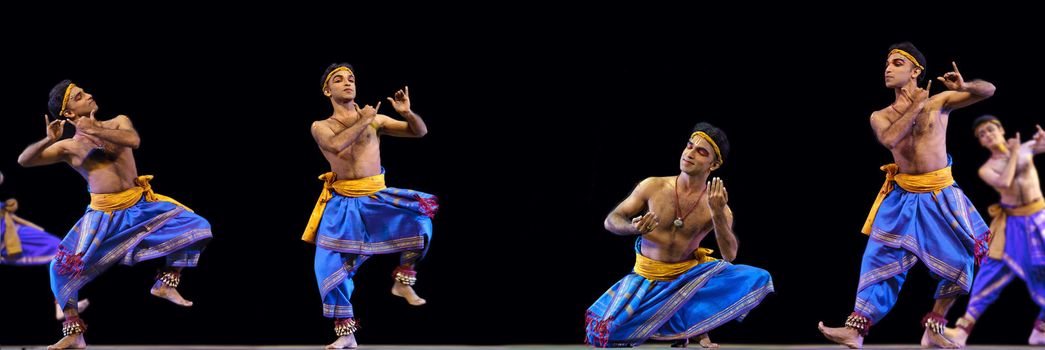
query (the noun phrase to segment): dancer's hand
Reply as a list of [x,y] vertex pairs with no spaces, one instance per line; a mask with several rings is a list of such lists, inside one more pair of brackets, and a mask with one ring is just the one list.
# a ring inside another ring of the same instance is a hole
[[1016,132],[1014,138],[1009,139],[1006,146],[1009,150],[1011,156],[1015,158],[1019,156],[1021,145],[1019,132]]
[[953,72],[945,73],[943,76],[936,78],[946,85],[948,89],[956,91],[964,91],[966,87],[965,82],[958,69],[955,62],[952,61]]
[[932,82],[930,80],[925,89],[919,88],[916,86],[913,91],[903,88],[901,90],[903,96],[908,103],[906,111],[911,109],[909,108],[918,108],[919,110],[924,109],[930,95],[930,91]]
[[1045,153],[1045,132],[1040,125],[1036,125],[1037,131],[1033,138],[1034,142],[1033,146],[1033,150],[1035,154]]
[[720,178],[716,177],[707,183],[708,189],[708,198],[707,203],[710,210],[714,213],[723,213],[726,207],[728,200],[728,193],[724,185],[724,181]]
[[913,108],[917,108],[918,111],[924,112],[926,108],[930,96],[930,92],[932,81],[929,81],[925,89],[916,88],[914,96],[914,104]]
[[97,129],[101,128],[100,124],[96,120],[94,116],[96,110],[92,110],[88,117],[81,117],[75,121],[74,125],[79,132],[89,135],[93,135]]
[[633,218],[632,221],[633,227],[641,234],[645,234],[653,231],[659,224],[659,218],[651,210],[645,214],[641,216]]
[[364,123],[369,124],[376,118],[377,112],[382,102],[378,102],[375,108],[369,105],[366,105],[361,109],[358,104],[354,104],[355,109],[359,116],[359,120]]
[[409,91],[408,85],[400,90],[395,93],[394,97],[388,97],[387,99],[391,102],[393,107],[397,113],[404,116],[411,113]]
[[63,133],[66,120],[59,120],[49,121],[48,115],[44,114],[45,119],[46,135],[50,142],[55,142],[61,137]]

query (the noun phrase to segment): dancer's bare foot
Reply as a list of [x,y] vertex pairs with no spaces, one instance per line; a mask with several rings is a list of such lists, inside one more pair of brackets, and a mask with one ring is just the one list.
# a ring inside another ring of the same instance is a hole
[[960,348],[964,348],[966,344],[969,334],[963,328],[957,327],[955,328],[945,328],[944,332],[944,336],[952,341],[956,345]]
[[340,337],[331,344],[327,345],[325,349],[353,349],[357,348],[357,344],[353,333],[348,335]]
[[157,281],[150,291],[152,295],[168,300],[178,305],[186,307],[191,307],[194,303],[183,298],[177,290],[168,286],[160,281]]
[[61,339],[56,343],[46,348],[49,350],[72,349],[85,349],[87,346],[82,333],[66,336]]
[[1041,330],[1039,327],[1035,327],[1032,332],[1028,340],[1028,345],[1045,345],[1045,331]]
[[852,328],[844,327],[836,327],[838,328],[826,327],[821,321],[818,326],[818,328],[827,339],[852,349],[857,349],[862,348],[863,338],[858,331]]
[[927,329],[924,331],[923,336],[920,343],[922,348],[933,348],[956,349],[961,348],[959,346],[942,334],[935,333]]
[[396,296],[400,297],[405,298],[407,302],[411,305],[416,306],[420,306],[426,304],[426,300],[418,296],[411,286],[406,285],[402,283],[395,282],[392,288],[391,293]]
[[[84,299],[77,303],[77,308],[78,312],[83,312],[89,305],[88,299]],[[60,321],[64,320],[65,316],[63,311],[57,303],[55,304],[56,310],[55,318]]]
[[696,336],[698,337],[699,344],[700,344],[702,348],[719,348],[719,344],[715,343],[713,343],[707,333]]
[[[699,343],[702,348],[718,348],[719,344],[711,342],[709,337],[706,333],[694,337]],[[677,348],[687,348],[690,342],[690,339],[681,339],[673,341],[670,347]]]

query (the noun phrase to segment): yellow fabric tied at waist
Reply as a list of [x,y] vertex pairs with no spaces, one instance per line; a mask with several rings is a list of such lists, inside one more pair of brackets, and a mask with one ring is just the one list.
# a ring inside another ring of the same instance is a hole
[[21,241],[17,233],[17,228],[16,224],[32,227],[40,231],[45,231],[42,227],[21,218],[14,214],[18,208],[18,201],[12,198],[5,201],[2,207],[0,207],[0,215],[4,220],[4,244],[8,257],[13,257],[23,252]]
[[1039,199],[1036,201],[1026,205],[1014,208],[1005,208],[998,204],[991,205],[988,210],[989,214],[992,218],[990,225],[990,231],[992,235],[988,256],[993,259],[1002,259],[1004,255],[1005,242],[1006,236],[1006,224],[1008,216],[1029,216],[1042,210],[1045,209],[1045,199]]
[[882,166],[880,169],[886,172],[886,179],[873,205],[861,231],[864,235],[870,235],[875,217],[881,204],[890,192],[894,189],[893,184],[894,182],[906,191],[913,193],[932,193],[934,197],[943,189],[951,186],[954,182],[950,166],[931,172],[920,174],[900,174],[898,166],[894,163]]
[[635,273],[650,281],[673,281],[681,275],[696,266],[703,263],[719,260],[709,255],[714,251],[706,248],[698,248],[694,253],[695,259],[676,263],[669,263],[657,261],[646,257],[637,252],[636,255],[636,261],[633,269]]
[[14,199],[8,199],[5,203],[3,207],[0,207],[0,213],[3,217],[5,225],[4,234],[4,238],[5,248],[8,256],[16,256],[22,253],[22,246],[17,232],[17,228],[14,221],[14,216],[13,212],[17,209],[17,201]]
[[386,188],[384,174],[380,174],[363,178],[351,180],[344,180],[336,181],[336,175],[332,172],[328,172],[319,176],[320,180],[324,181],[324,186],[304,232],[301,238],[304,242],[314,243],[318,228],[320,223],[328,201],[334,197],[331,190],[343,196],[350,197],[359,197],[370,196]]
[[698,248],[695,252],[696,259],[698,262],[698,264],[704,264],[702,263],[717,261],[718,259],[711,256],[714,250],[706,248]]
[[155,202],[162,201],[171,203],[182,207],[191,212],[193,211],[184,205],[169,197],[154,193],[149,182],[155,177],[151,175],[144,175],[136,178],[135,181],[136,186],[121,192],[105,194],[91,194],[91,201],[90,205],[91,209],[105,212],[110,214],[114,211],[125,210],[135,205],[139,201],[143,194],[145,194],[145,200],[149,202]]

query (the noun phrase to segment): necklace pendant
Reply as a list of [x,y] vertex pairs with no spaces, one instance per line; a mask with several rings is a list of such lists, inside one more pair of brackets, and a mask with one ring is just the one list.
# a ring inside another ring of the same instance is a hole
[[676,218],[673,222],[674,226],[677,227],[682,227],[684,223],[682,219],[680,218]]

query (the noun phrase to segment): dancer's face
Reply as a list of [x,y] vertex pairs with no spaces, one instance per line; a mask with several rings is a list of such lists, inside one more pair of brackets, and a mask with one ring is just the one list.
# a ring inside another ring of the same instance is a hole
[[680,170],[688,174],[696,174],[717,169],[716,157],[713,147],[704,139],[698,136],[694,136],[688,142],[686,147],[683,151],[680,160]]
[[96,111],[98,107],[94,99],[92,94],[88,93],[79,86],[78,85],[73,87],[70,91],[69,98],[62,116],[69,118],[73,118],[79,116],[83,116],[90,115],[92,111]]
[[921,69],[917,67],[905,57],[897,52],[888,57],[884,77],[886,87],[891,88],[898,88],[903,87],[908,84],[911,80],[915,80],[921,73]]
[[1000,126],[992,122],[988,122],[982,124],[975,129],[975,134],[981,145],[986,148],[990,148],[995,145],[1005,143],[1004,134],[1004,129]]
[[354,100],[356,96],[356,83],[355,76],[348,71],[342,70],[334,74],[327,83],[327,91],[324,92],[327,96],[342,100]]

